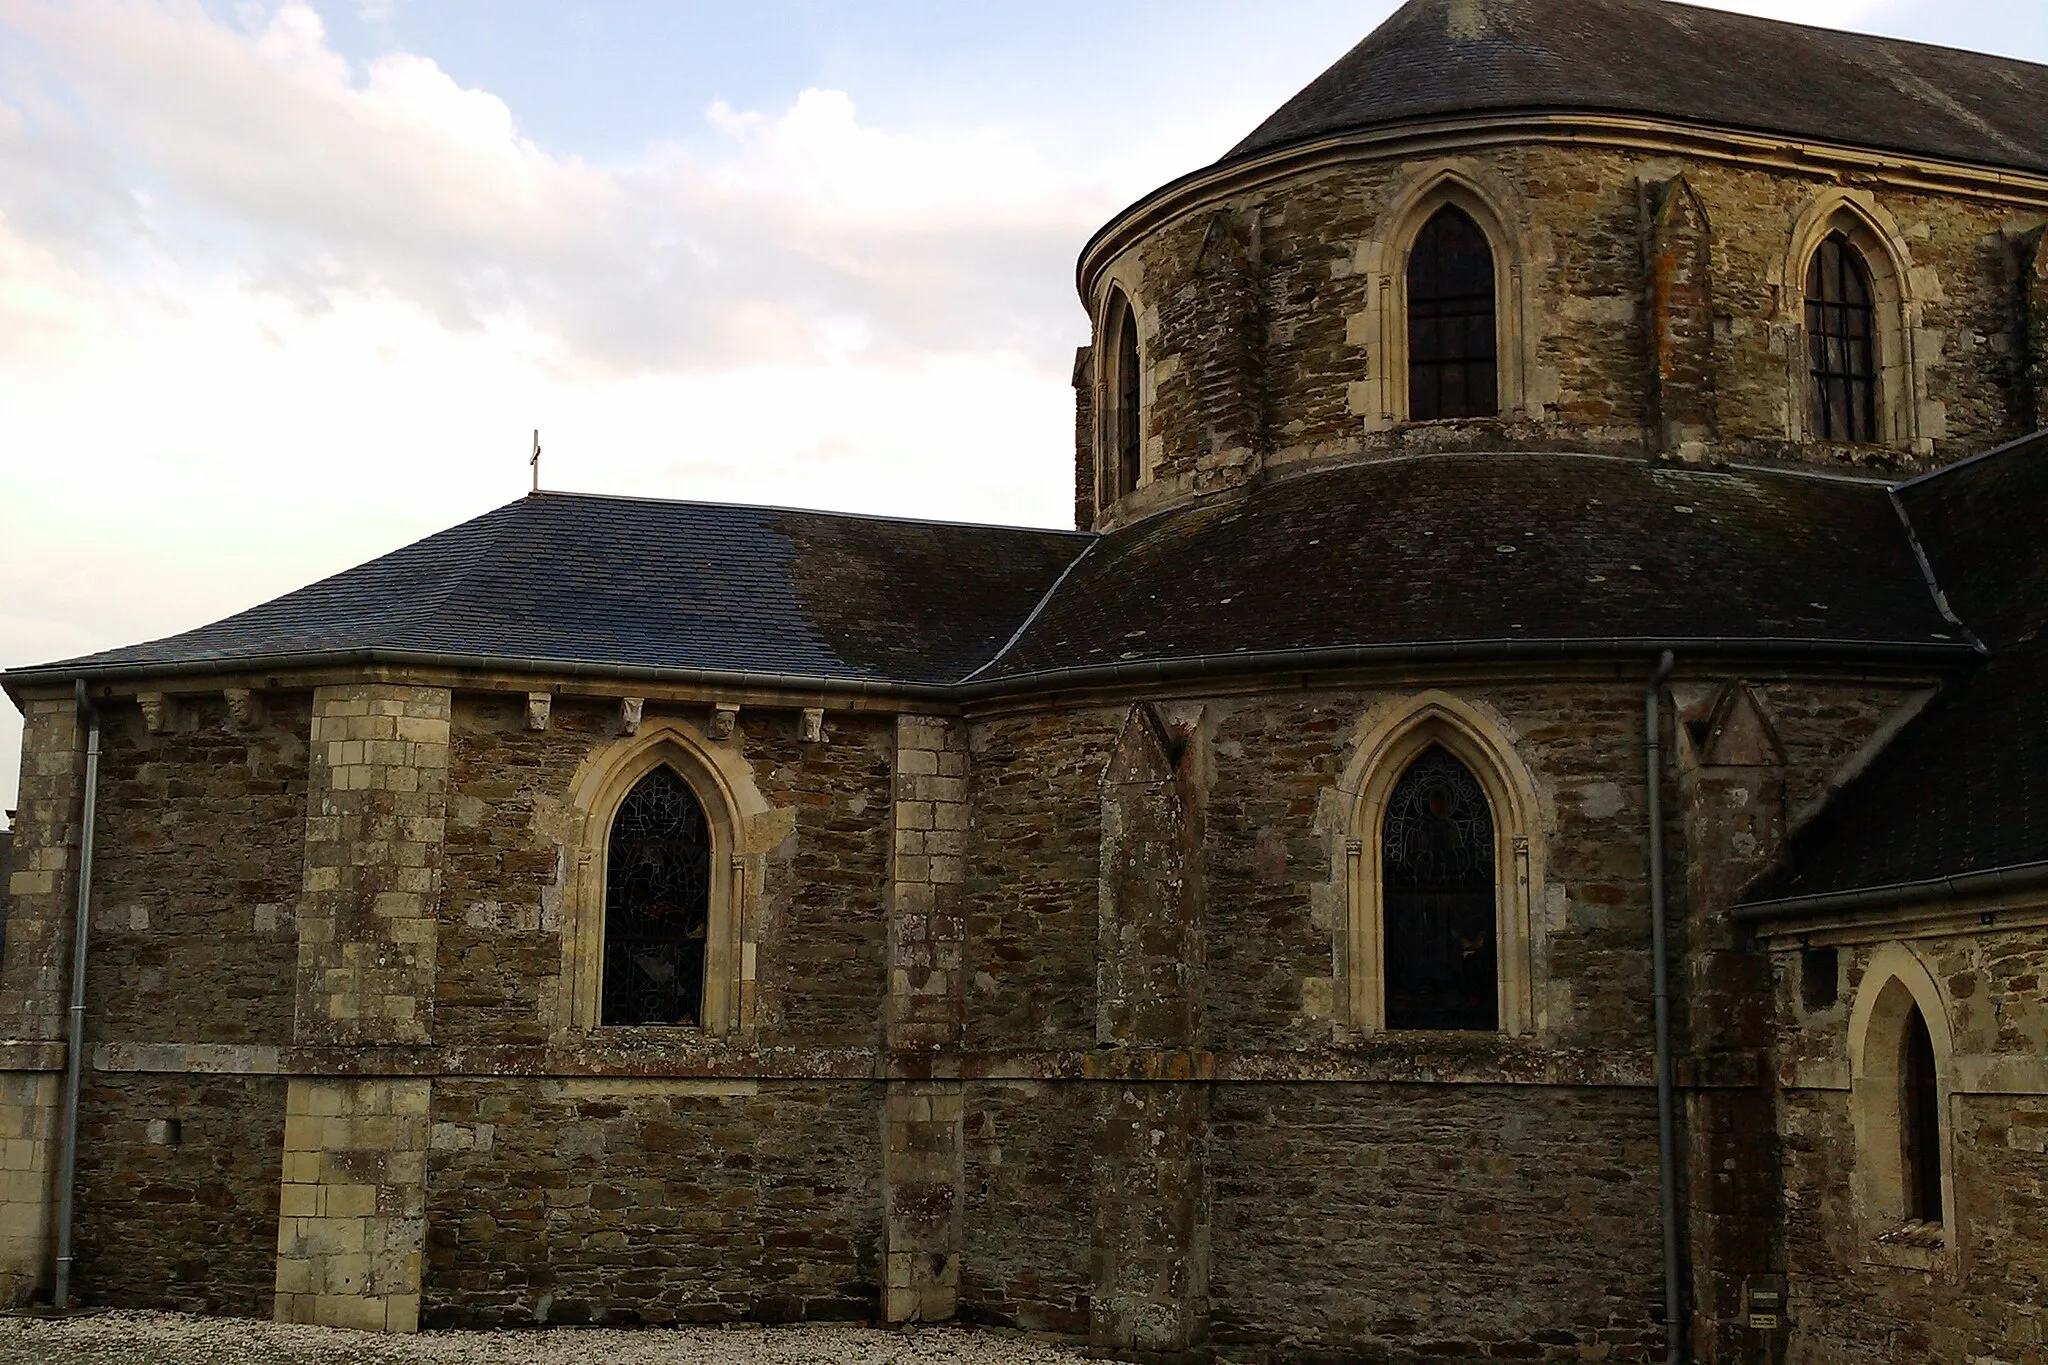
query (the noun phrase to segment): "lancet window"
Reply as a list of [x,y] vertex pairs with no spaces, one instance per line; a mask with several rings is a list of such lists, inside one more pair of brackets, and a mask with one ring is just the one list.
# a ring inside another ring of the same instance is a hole
[[1828,441],[1878,442],[1878,375],[1876,307],[1870,273],[1861,255],[1842,232],[1835,231],[1824,238],[1809,262],[1805,299],[1810,387],[1809,407],[1813,434]]
[[1938,1082],[1932,1037],[1921,1011],[1916,1005],[1908,1014],[1902,1050],[1900,1116],[1905,1201],[1908,1218],[1932,1224],[1944,1223]]
[[1496,1030],[1499,1024],[1496,925],[1495,823],[1484,789],[1468,768],[1444,748],[1435,744],[1414,759],[1391,792],[1383,822],[1382,849],[1386,1026],[1391,1029]]
[[1494,253],[1482,228],[1457,205],[1445,204],[1428,219],[1416,237],[1408,257],[1406,288],[1408,316],[1408,411],[1413,421],[1494,416],[1499,409]]
[[634,786],[621,803],[609,829],[606,866],[600,1022],[606,1025],[699,1024],[702,1019],[711,898],[712,838],[704,807],[686,782],[669,766],[656,766]]
[[1112,366],[1106,454],[1109,466],[1108,499],[1114,501],[1137,489],[1142,469],[1142,407],[1140,350],[1136,315],[1127,298],[1120,291],[1113,294],[1107,314]]

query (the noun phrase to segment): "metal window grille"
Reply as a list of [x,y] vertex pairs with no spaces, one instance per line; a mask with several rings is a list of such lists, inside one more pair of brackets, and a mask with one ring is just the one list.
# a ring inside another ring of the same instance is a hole
[[1806,286],[1805,316],[1809,355],[1811,416],[1814,434],[1830,441],[1877,442],[1875,311],[1870,277],[1858,252],[1841,233],[1832,233],[1823,241],[1810,262]]
[[1468,214],[1448,204],[1426,221],[1411,250],[1407,271],[1409,414],[1413,420],[1494,416],[1498,411],[1494,265],[1486,235]]
[[664,766],[649,773],[627,795],[614,819],[608,840],[601,1021],[606,1025],[692,1024],[700,1022],[710,898],[711,837],[702,804],[678,774]]
[[1447,750],[1433,745],[1412,763],[1393,789],[1382,830],[1383,940],[1387,1027],[1394,1029],[1497,1030],[1498,1023],[1494,822],[1486,795],[1471,772]]

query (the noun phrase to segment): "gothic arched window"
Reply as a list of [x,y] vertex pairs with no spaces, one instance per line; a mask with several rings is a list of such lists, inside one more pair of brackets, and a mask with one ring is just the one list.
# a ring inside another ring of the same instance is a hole
[[607,843],[600,1022],[605,1025],[694,1024],[701,1022],[711,893],[711,833],[704,808],[686,782],[672,769],[662,765],[647,773],[627,794],[613,819]]
[[1809,355],[1811,427],[1813,434],[1829,441],[1878,442],[1877,408],[1876,311],[1870,274],[1859,252],[1839,230],[1826,236],[1811,258],[1806,281],[1805,318]]
[[1442,746],[1434,745],[1418,756],[1402,775],[1388,799],[1382,830],[1383,936],[1386,1028],[1496,1031],[1499,1025],[1497,962],[1495,841],[1493,816],[1486,794],[1470,770]]
[[1938,1083],[1933,1043],[1926,1021],[1917,1005],[1910,1010],[1906,1023],[1901,1062],[1900,1130],[1906,1211],[1908,1218],[1932,1224],[1944,1223]]
[[1135,312],[1126,296],[1120,291],[1113,291],[1106,314],[1106,336],[1111,363],[1108,388],[1107,447],[1105,453],[1108,472],[1106,501],[1112,502],[1137,489],[1142,467],[1142,410],[1139,336]]
[[1499,406],[1496,360],[1495,281],[1493,254],[1485,234],[1472,217],[1454,205],[1446,204],[1430,217],[1416,237],[1408,258],[1406,286],[1408,318],[1409,416],[1414,420],[1494,416]]

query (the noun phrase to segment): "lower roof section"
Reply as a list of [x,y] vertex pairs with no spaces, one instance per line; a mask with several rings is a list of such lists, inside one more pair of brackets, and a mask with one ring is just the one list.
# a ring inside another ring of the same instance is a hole
[[1754,470],[1708,470],[1600,455],[1491,453],[1419,456],[1306,473],[1175,509],[1107,535],[939,523],[723,505],[540,493],[306,588],[179,636],[6,674],[8,684],[358,659],[817,684],[997,692],[1075,678],[1215,674],[1295,660],[1304,668],[1371,657],[1598,653],[1669,646],[1866,657],[1873,652],[1967,653],[1967,636],[1942,613],[1887,487],[1863,482]]
[[796,677],[827,683],[946,683],[993,656],[1089,541],[1083,534],[728,505],[541,492],[307,587],[184,634],[7,675],[11,681],[42,673],[120,675],[211,664],[226,669],[326,656],[521,666],[585,665],[628,676],[636,671]]
[[1666,643],[1967,648],[1964,632],[1942,615],[1887,488],[1871,483],[1762,471],[1709,470],[1599,455],[1484,453],[1420,456],[1358,465],[1269,482],[1231,500],[1215,499],[1166,512],[1097,540],[1014,644],[982,676],[993,679],[1142,661],[1451,642]]

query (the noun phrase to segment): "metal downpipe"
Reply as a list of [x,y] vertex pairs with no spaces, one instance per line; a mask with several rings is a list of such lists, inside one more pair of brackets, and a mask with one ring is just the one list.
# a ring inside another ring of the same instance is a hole
[[96,813],[96,794],[100,752],[100,716],[90,702],[84,680],[77,681],[75,696],[79,714],[88,720],[85,782],[72,962],[61,1155],[57,1239],[52,1306],[60,1312],[69,1306],[71,1273],[73,1265],[73,1222],[78,1126],[84,1047],[86,969]]
[[1665,1322],[1668,1365],[1682,1365],[1686,1354],[1683,1328],[1675,1106],[1670,1020],[1669,969],[1664,872],[1660,690],[1676,664],[1673,652],[1665,649],[1644,690],[1644,707],[1647,785],[1648,853],[1651,907],[1656,1084],[1659,1128],[1659,1163]]

